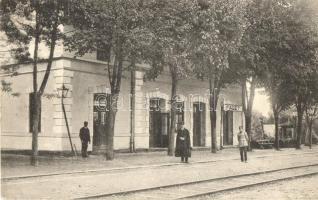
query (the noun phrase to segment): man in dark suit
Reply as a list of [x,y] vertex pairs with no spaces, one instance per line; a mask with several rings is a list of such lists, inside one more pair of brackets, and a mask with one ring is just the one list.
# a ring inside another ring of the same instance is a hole
[[177,133],[176,143],[175,156],[177,157],[181,157],[181,162],[185,162],[188,163],[188,157],[191,157],[191,150],[190,135],[188,130],[184,128],[184,124],[182,122],[180,125],[180,128]]
[[90,144],[90,134],[89,130],[87,126],[88,126],[88,122],[86,120],[84,123],[84,128],[83,126],[80,130],[79,136],[81,140],[82,146],[82,157],[84,158],[88,157],[87,151],[88,145],[89,142]]

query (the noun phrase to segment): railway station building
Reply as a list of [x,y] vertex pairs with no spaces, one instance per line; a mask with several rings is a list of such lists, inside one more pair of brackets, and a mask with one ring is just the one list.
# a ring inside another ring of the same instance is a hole
[[[100,60],[98,52],[89,54],[79,58],[75,58],[60,46],[57,50],[50,75],[41,104],[41,118],[39,138],[39,151],[69,151],[71,147],[69,140],[65,117],[62,108],[62,101],[57,91],[64,86],[68,89],[67,95],[63,100],[72,142],[77,150],[80,150],[79,130],[83,125],[84,120],[88,122],[92,142],[88,149],[96,153],[104,148],[102,142],[105,136],[106,126],[107,99],[110,92],[109,82],[107,78],[106,62]],[[118,110],[115,123],[114,144],[115,150],[124,150],[129,148],[131,135],[133,131],[136,149],[147,149],[166,148],[168,137],[170,100],[171,80],[168,72],[164,72],[154,81],[145,81],[144,77],[147,67],[140,64],[132,76],[128,72],[124,72],[119,99]],[[16,77],[1,71],[0,76],[1,80],[11,84],[11,92],[1,91],[1,120],[0,124],[1,136],[1,150],[30,150],[32,138],[30,119],[31,119],[30,108],[32,97],[32,64],[25,64],[18,67]],[[211,147],[211,131],[209,115],[209,86],[207,81],[185,79],[179,82],[177,91],[178,97],[178,103],[177,122],[184,122],[191,135],[191,142],[193,147]],[[244,116],[241,106],[241,91],[239,86],[234,85],[222,90],[217,109],[217,123],[216,127],[218,147],[237,145],[237,137],[238,127],[244,124]],[[135,85],[134,107],[135,111],[132,119],[130,113],[131,97],[130,93],[131,83],[131,76]],[[38,67],[38,77],[40,83],[45,72],[46,63],[40,63]]]

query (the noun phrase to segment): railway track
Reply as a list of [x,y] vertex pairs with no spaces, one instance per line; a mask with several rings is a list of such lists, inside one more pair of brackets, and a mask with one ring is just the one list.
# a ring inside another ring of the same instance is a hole
[[259,185],[271,183],[297,178],[315,175],[318,175],[318,163],[314,164],[297,166],[291,167],[257,172],[224,177],[201,180],[176,184],[166,185],[158,187],[148,188],[137,190],[123,191],[121,192],[100,194],[78,198],[79,199],[108,199],[117,200],[132,199],[141,200],[148,199],[146,200],[173,199],[189,199],[202,196],[220,193]]

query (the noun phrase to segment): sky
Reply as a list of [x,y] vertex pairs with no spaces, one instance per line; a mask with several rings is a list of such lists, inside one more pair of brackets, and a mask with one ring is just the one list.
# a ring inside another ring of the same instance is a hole
[[269,100],[269,96],[264,93],[264,89],[259,89],[261,88],[257,89],[256,90],[255,97],[253,106],[253,110],[257,111],[263,114],[264,116],[269,117],[269,114],[271,111]]

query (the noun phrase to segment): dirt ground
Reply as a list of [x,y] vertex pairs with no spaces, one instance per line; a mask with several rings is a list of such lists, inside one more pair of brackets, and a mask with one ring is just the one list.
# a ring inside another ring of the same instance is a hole
[[318,175],[314,176],[292,180],[285,181],[277,183],[270,184],[259,186],[238,190],[231,192],[214,195],[202,197],[195,200],[204,200],[208,199],[219,200],[267,200],[271,199],[280,200],[318,200]]
[[[1,186],[2,194],[2,199],[73,199],[85,197],[92,195],[121,192],[181,183],[202,180],[257,172],[311,164],[317,164],[317,156],[318,148],[310,150],[300,150],[288,149],[280,151],[268,150],[256,150],[249,153],[249,163],[240,163],[238,150],[225,150],[212,156],[210,152],[193,152],[191,159],[189,164],[180,163],[180,158],[170,157],[166,156],[166,152],[137,154],[131,155],[120,155],[113,161],[106,161],[100,157],[96,156],[92,156],[86,160],[80,159],[58,159],[54,158],[50,159],[42,158],[40,167],[31,167],[28,165],[29,157],[17,156],[8,156],[3,160],[8,162],[2,163],[2,172],[8,177],[12,176],[33,175],[51,173],[71,172],[52,176],[43,176],[2,181]],[[244,196],[244,190],[242,190],[242,196],[235,196],[236,192],[216,196],[220,199],[261,199],[264,195],[264,199],[283,199],[284,189],[277,190],[277,195],[272,192],[277,186],[262,191],[265,186],[248,189],[247,191],[255,190],[255,192]],[[298,190],[292,188],[305,183],[298,183],[286,187],[283,185],[287,192],[295,192],[294,198],[298,192],[300,196],[298,199],[318,199],[318,196],[304,196],[312,194],[316,190],[306,191],[310,187],[301,188]],[[317,176],[316,179],[304,185],[311,185],[318,182]],[[83,170],[82,173],[72,173],[78,170]],[[204,199],[218,199],[213,197],[205,197]],[[98,170],[93,172],[84,171],[93,169]]]

